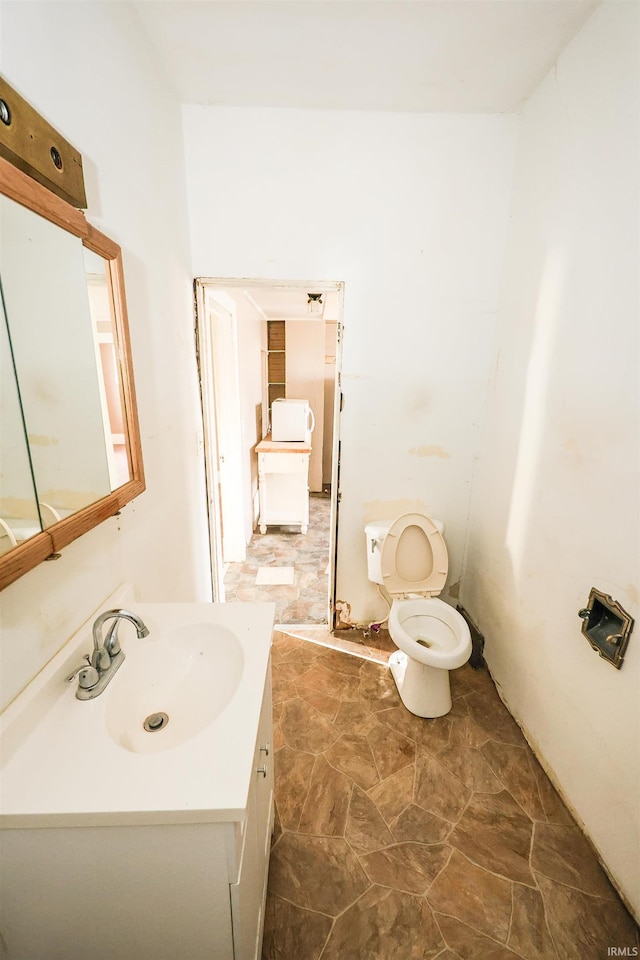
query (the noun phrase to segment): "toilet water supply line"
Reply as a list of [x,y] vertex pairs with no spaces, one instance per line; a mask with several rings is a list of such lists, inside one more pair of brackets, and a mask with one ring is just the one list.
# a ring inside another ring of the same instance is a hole
[[374,621],[363,628],[377,634],[383,625],[388,621],[391,608],[391,602],[388,595],[383,594],[380,584],[376,584],[377,591],[381,597],[388,605],[389,609],[385,618],[380,621]]

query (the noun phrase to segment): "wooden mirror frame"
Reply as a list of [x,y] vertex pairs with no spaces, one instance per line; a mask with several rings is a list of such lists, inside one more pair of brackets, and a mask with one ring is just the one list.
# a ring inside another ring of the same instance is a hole
[[106,496],[74,513],[14,547],[0,558],[0,591],[45,560],[57,558],[60,550],[105,520],[117,514],[121,508],[145,490],[144,475],[126,305],[121,249],[117,244],[88,223],[83,213],[0,157],[0,193],[81,239],[83,245],[107,261],[107,271],[111,284],[114,306],[114,326],[120,357],[120,372],[122,379],[123,414],[126,430],[129,454],[130,480]]

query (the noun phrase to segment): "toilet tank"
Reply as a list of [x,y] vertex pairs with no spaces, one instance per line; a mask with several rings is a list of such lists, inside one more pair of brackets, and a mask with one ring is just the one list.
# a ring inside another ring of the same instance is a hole
[[367,563],[368,579],[373,582],[382,584],[383,580],[381,570],[381,549],[386,535],[391,525],[392,521],[373,521],[365,526],[365,530],[367,546]]
[[[368,523],[365,527],[367,550],[367,565],[368,579],[374,583],[383,584],[381,569],[381,558],[382,546],[387,533],[393,522],[392,520],[379,520]],[[431,518],[441,534],[445,531],[443,523],[435,518]]]

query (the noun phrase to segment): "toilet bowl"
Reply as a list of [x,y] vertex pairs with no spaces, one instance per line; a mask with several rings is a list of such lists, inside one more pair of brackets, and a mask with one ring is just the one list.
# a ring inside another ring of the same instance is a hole
[[421,717],[434,718],[447,714],[451,708],[449,671],[466,663],[472,651],[470,632],[465,620],[457,610],[437,597],[445,585],[448,569],[448,558],[440,522],[414,512],[390,521],[372,522],[366,526],[368,566],[368,579],[383,586],[391,599],[389,619],[389,634],[399,650],[388,661],[402,701],[409,711]]

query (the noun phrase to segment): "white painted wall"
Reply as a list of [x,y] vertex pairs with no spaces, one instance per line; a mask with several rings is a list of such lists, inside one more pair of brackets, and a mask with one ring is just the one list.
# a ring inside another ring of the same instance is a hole
[[185,211],[184,166],[178,106],[160,71],[134,11],[125,3],[5,2],[0,3],[0,59],[3,76],[82,152],[87,187],[89,220],[122,245],[147,484],[147,492],[124,509],[121,518],[109,520],[65,549],[59,561],[42,564],[3,592],[0,657],[2,662],[2,703],[6,703],[38,671],[100,603],[121,582],[131,580],[140,599],[206,600],[209,594],[204,477],[197,442],[199,414],[193,333],[192,282]]
[[[630,903],[640,912],[638,813],[640,806],[640,753],[638,746],[640,671],[639,541],[638,244],[639,5],[609,2],[600,6],[524,109],[517,159],[506,272],[502,292],[487,424],[472,504],[469,550],[460,598],[486,635],[486,657],[506,701],[527,732]],[[577,611],[585,605],[592,585],[614,596],[637,620],[623,667],[618,671],[595,654],[581,634]]]
[[315,427],[312,437],[312,450],[309,462],[309,490],[315,492],[322,491],[322,472],[324,425],[324,380],[325,326],[323,321],[286,320],[286,397],[292,399],[303,399],[308,401],[315,420]]
[[342,490],[338,552],[338,597],[349,602],[356,619],[373,618],[380,610],[376,591],[367,581],[364,525],[370,519],[392,516],[414,506],[440,516],[446,524],[452,584],[460,578],[472,470],[478,451],[478,427],[491,361],[492,338],[505,236],[517,118],[504,116],[394,115],[386,113],[313,111],[282,110],[187,107],[183,109],[194,274],[281,279],[327,278],[346,281],[343,365]]

